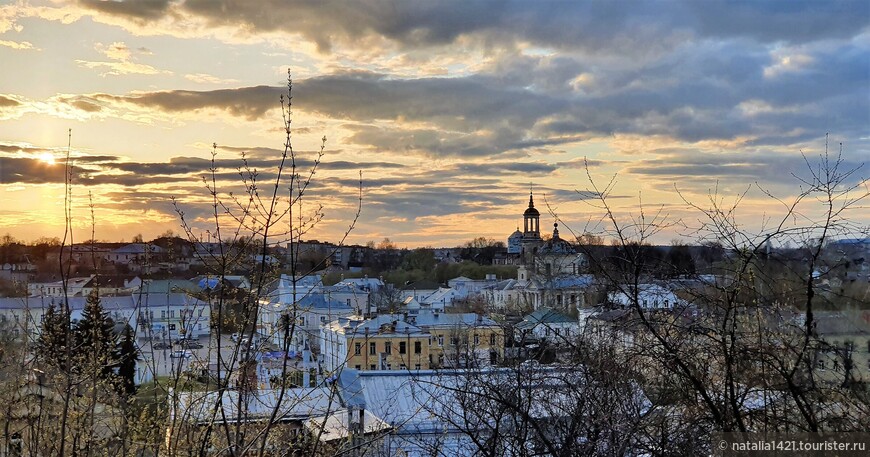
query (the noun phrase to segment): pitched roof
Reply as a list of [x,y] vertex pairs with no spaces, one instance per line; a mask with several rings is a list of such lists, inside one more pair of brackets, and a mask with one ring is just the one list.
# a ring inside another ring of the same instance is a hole
[[[342,408],[328,387],[317,387],[315,388],[296,388],[286,389],[283,393],[277,389],[261,389],[250,392],[245,406],[242,420],[264,420],[270,417],[274,409],[278,407],[278,420],[304,420],[314,416],[328,415]],[[218,413],[217,417],[226,417],[227,422],[237,422],[242,414],[239,410],[239,390],[228,390],[219,395],[218,391],[204,392],[177,392],[178,404],[173,410],[179,419],[199,423],[204,423],[213,420],[215,406],[219,401],[224,414]]]
[[312,293],[303,297],[296,302],[297,307],[301,309],[321,309],[344,310],[352,310],[353,308],[345,303],[337,300],[333,300],[329,299],[324,295],[320,293]]
[[139,243],[132,243],[112,251],[110,252],[117,254],[143,254],[149,251],[152,253],[158,253],[163,252],[163,249],[158,246],[154,245]]
[[326,327],[336,330],[342,330],[347,335],[382,334],[386,333],[391,334],[399,334],[403,336],[420,336],[429,335],[420,328],[405,321],[403,315],[393,314],[383,314],[371,319],[363,320],[357,317],[343,318],[330,322]]
[[530,329],[540,324],[545,324],[577,323],[577,320],[566,315],[549,308],[543,307],[526,316],[523,321],[515,326],[520,329]]
[[451,327],[460,326],[469,327],[498,326],[499,324],[490,318],[474,313],[436,313],[431,310],[422,310],[414,316],[414,324],[419,327],[427,328],[434,327]]

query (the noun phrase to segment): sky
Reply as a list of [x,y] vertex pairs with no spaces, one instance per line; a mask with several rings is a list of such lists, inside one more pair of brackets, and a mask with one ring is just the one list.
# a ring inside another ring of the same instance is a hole
[[[362,206],[347,242],[360,244],[389,238],[401,246],[455,246],[480,236],[504,241],[520,224],[531,186],[546,231],[558,217],[563,232],[598,232],[607,227],[598,197],[605,188],[613,216],[623,224],[644,213],[668,218],[657,240],[692,239],[699,214],[691,205],[708,208],[711,192],[725,205],[740,199],[739,220],[750,230],[782,213],[783,203],[801,192],[800,180],[826,147],[842,156],[842,170],[863,167],[843,183],[865,189],[870,159],[870,1],[621,1],[255,1],[149,0],[137,1],[6,1],[0,9],[0,231],[24,240],[64,235],[65,157],[70,154],[72,216],[77,239],[131,240],[138,233],[149,239],[169,230],[181,233],[179,209],[197,237],[213,231],[211,196],[203,178],[214,176],[219,196],[231,207],[244,188],[239,172],[243,154],[264,190],[275,173],[285,142],[280,96],[287,93],[288,69],[292,76],[292,145],[301,171],[313,165],[325,136],[323,155],[304,197],[303,212],[321,220],[303,238],[338,241]],[[847,214],[862,227],[870,222],[866,204]]]

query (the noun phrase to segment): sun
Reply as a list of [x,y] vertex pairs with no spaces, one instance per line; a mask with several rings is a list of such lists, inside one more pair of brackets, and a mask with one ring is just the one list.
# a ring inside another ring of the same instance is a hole
[[49,153],[44,153],[39,156],[39,160],[49,165],[53,165],[56,163],[54,155]]

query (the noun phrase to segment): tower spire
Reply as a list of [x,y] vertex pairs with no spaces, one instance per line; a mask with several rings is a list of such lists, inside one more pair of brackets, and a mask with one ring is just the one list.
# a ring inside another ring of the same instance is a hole
[[532,183],[530,183],[529,186],[530,191],[529,208],[534,208],[533,195]]

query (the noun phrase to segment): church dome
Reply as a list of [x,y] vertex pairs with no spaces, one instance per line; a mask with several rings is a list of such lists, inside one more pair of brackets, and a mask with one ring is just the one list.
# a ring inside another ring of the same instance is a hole
[[516,239],[521,238],[523,237],[523,233],[517,229],[516,231],[512,233],[509,237],[509,239]]
[[531,206],[525,210],[524,215],[525,216],[540,216],[540,215],[539,211],[535,208]]

